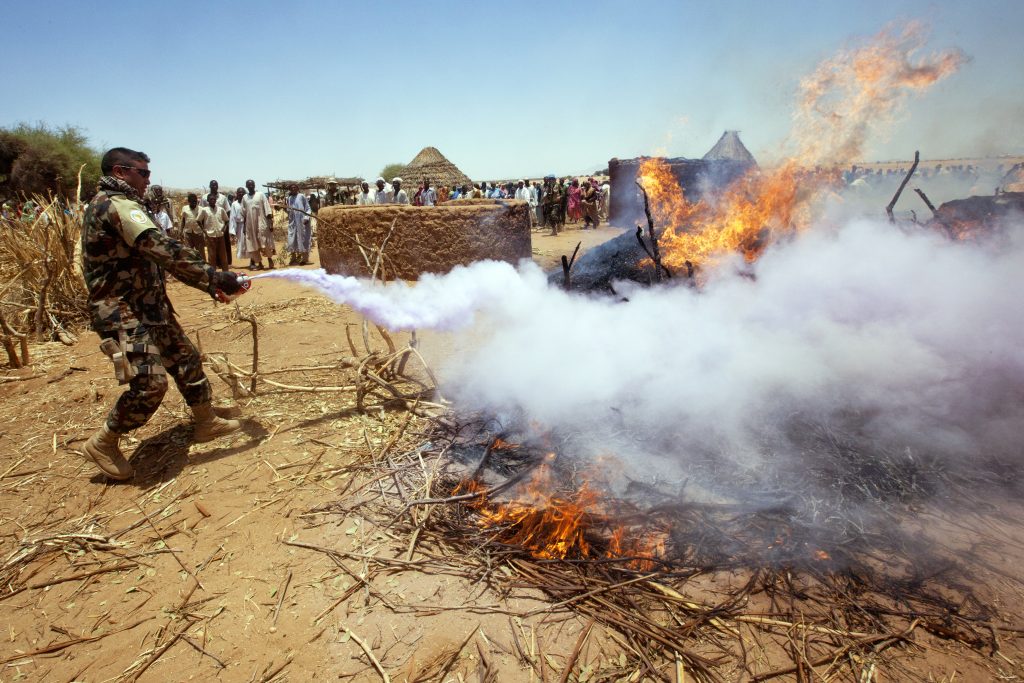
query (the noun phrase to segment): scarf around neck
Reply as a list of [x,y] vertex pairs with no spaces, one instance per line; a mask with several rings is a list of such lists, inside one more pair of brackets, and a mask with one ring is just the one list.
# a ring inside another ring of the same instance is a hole
[[123,193],[130,199],[137,201],[142,201],[134,188],[124,181],[112,176],[102,176],[99,181],[99,185],[100,189]]

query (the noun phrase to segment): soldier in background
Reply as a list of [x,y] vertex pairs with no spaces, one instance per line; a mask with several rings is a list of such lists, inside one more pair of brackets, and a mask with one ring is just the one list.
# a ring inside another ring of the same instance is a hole
[[543,196],[542,200],[544,224],[550,226],[552,231],[550,235],[554,236],[558,234],[559,230],[563,223],[563,194],[560,186],[556,184],[554,175],[549,175],[544,178]]
[[130,149],[114,147],[102,157],[99,191],[92,199],[83,219],[82,242],[83,273],[87,287],[92,327],[102,339],[101,348],[115,362],[115,375],[128,387],[110,411],[102,427],[82,446],[85,453],[109,479],[124,480],[133,476],[133,469],[119,448],[119,436],[145,424],[158,407],[167,389],[167,374],[171,375],[194,416],[193,440],[208,441],[241,428],[238,421],[219,418],[212,407],[212,388],[202,368],[199,354],[175,318],[165,287],[165,270],[179,280],[214,297],[239,293],[242,287],[234,273],[216,271],[193,250],[162,233],[145,212],[140,201],[149,183],[148,155]]

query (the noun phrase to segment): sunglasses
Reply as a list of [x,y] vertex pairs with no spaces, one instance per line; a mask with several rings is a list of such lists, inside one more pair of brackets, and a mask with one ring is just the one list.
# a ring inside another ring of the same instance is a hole
[[122,168],[135,170],[142,178],[147,179],[150,177],[151,173],[150,169],[144,169],[137,167],[133,166],[121,165],[117,165]]

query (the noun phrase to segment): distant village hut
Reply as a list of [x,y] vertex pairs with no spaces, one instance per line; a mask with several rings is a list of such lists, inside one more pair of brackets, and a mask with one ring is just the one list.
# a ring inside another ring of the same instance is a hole
[[323,194],[325,206],[343,203],[343,198],[347,196],[353,196],[359,189],[363,179],[359,177],[312,176],[303,180],[287,180],[279,179],[263,184],[269,195],[286,193],[291,185],[297,185],[299,190],[303,192],[312,191]]
[[[442,186],[454,187],[472,183],[471,179],[449,160],[436,147],[424,147],[400,173],[405,188],[409,189],[411,195],[422,181],[429,179],[433,182],[435,189]],[[391,182],[390,177],[386,181]]]

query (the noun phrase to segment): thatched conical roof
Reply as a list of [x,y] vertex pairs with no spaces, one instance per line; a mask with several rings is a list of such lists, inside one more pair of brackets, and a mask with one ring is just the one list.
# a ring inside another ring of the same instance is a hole
[[739,138],[739,131],[734,131],[726,130],[716,144],[703,156],[703,159],[709,161],[736,161],[756,165],[756,161],[752,155]]
[[471,183],[471,179],[434,147],[424,147],[401,172],[400,176],[403,180],[403,185],[407,188],[416,188],[419,183],[429,178],[433,183],[435,187],[460,185]]

